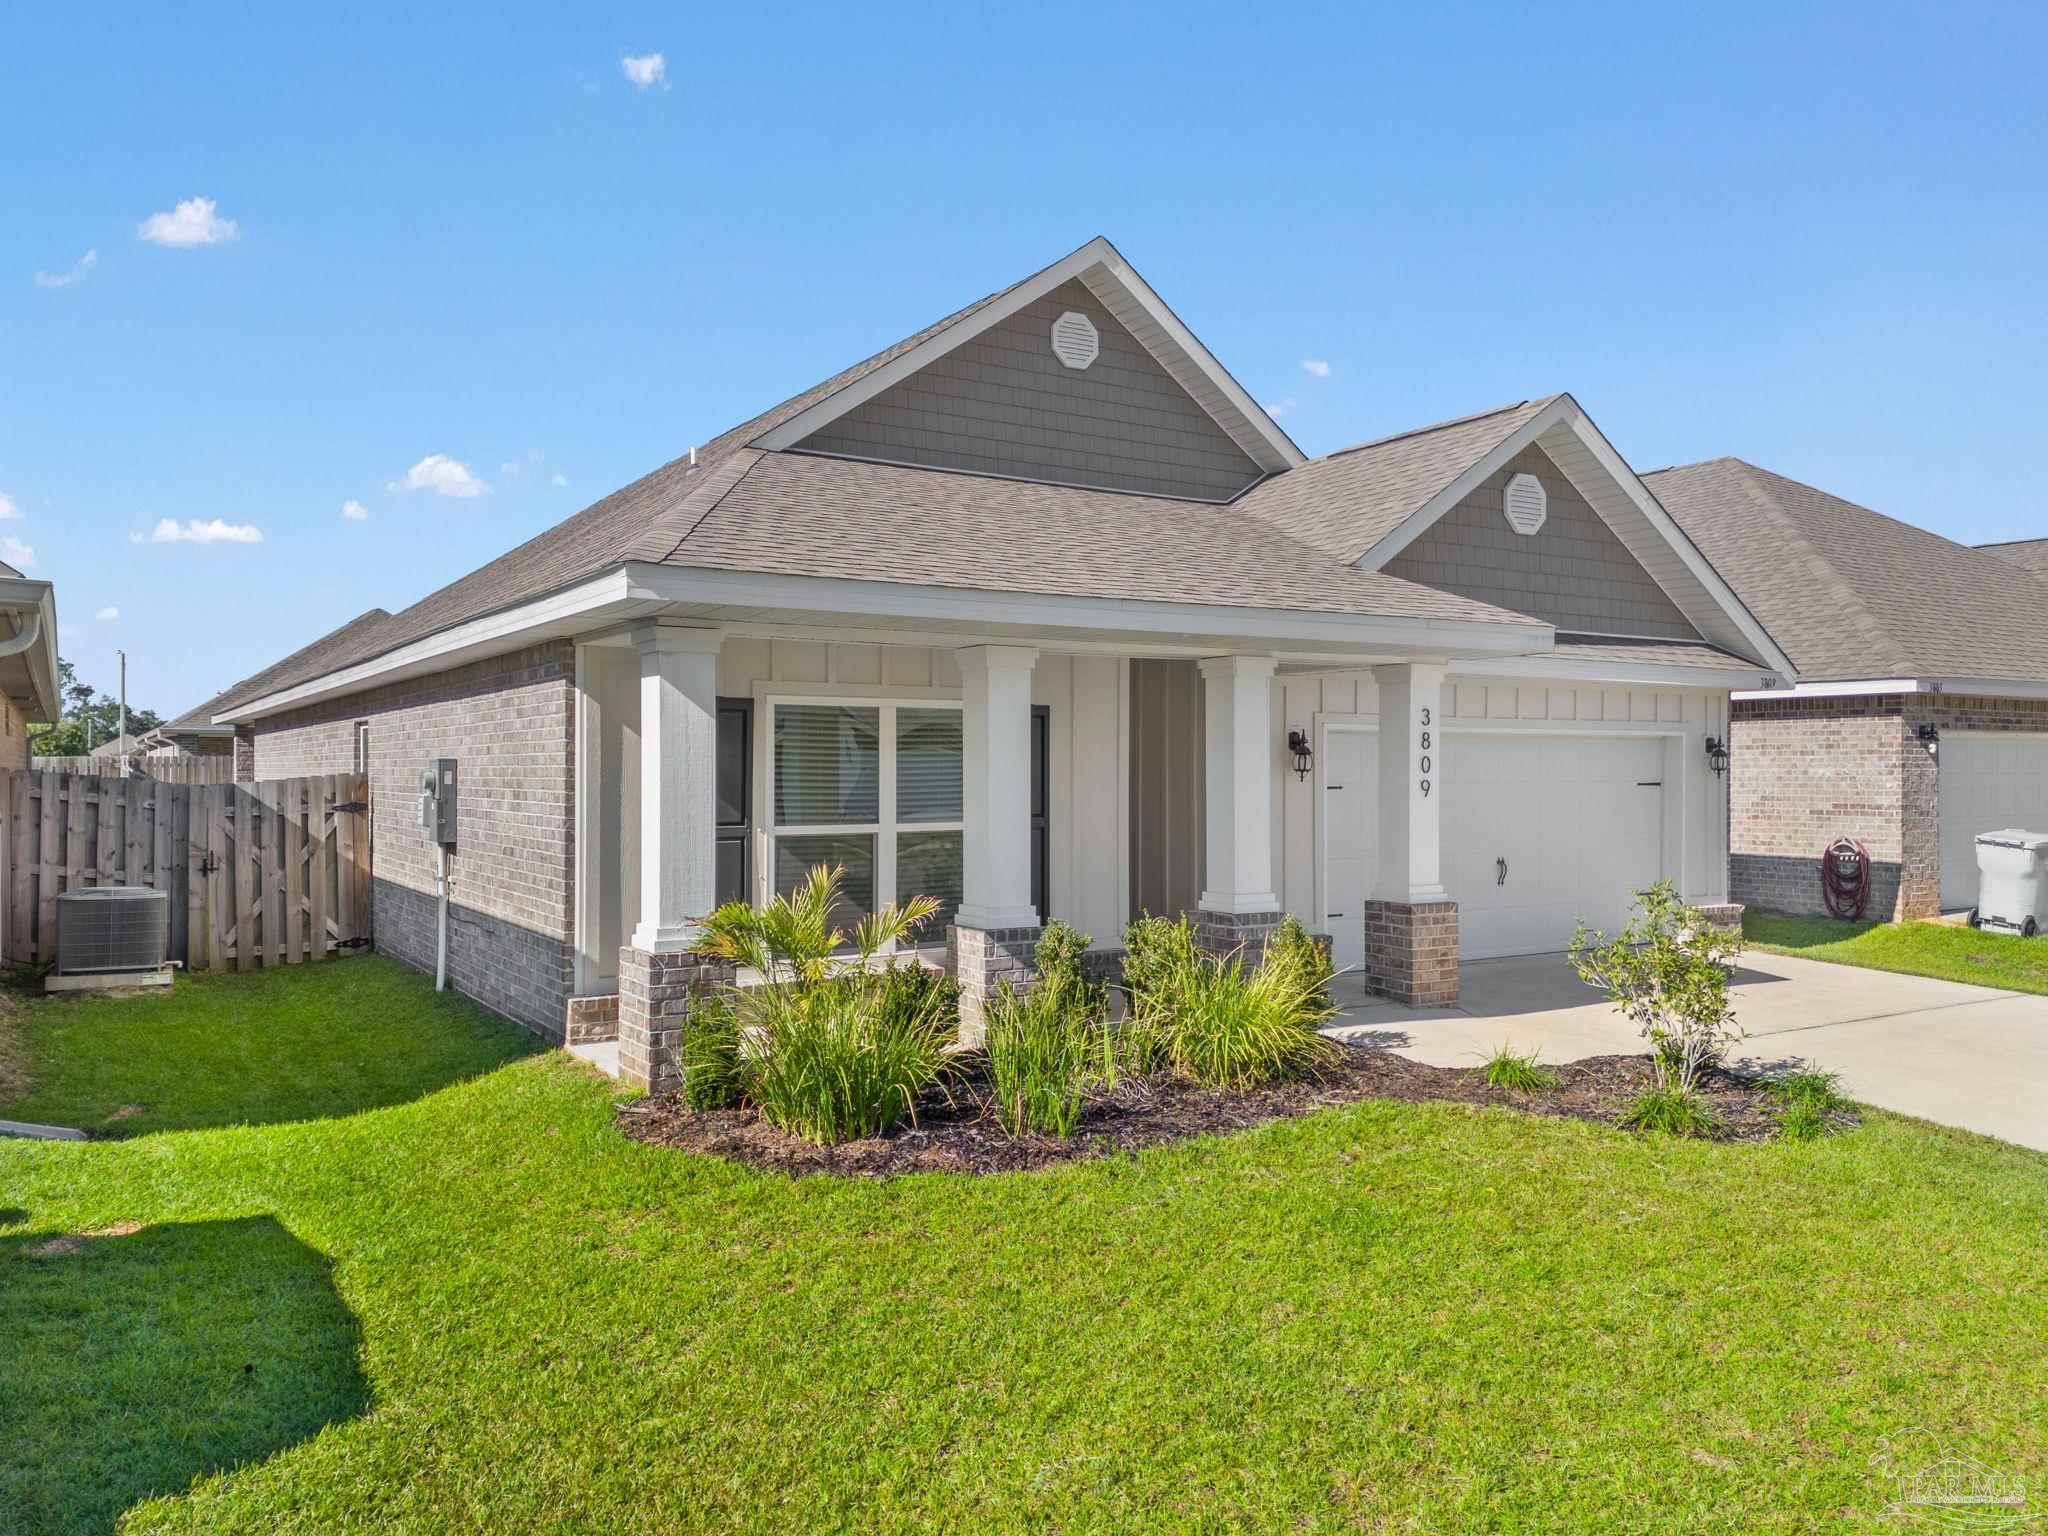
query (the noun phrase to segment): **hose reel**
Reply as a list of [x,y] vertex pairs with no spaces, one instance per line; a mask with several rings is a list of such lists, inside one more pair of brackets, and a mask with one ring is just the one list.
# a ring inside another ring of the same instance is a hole
[[1838,838],[1825,849],[1820,859],[1820,876],[1824,903],[1829,914],[1838,919],[1860,919],[1865,915],[1871,884],[1871,859],[1864,844],[1845,836]]

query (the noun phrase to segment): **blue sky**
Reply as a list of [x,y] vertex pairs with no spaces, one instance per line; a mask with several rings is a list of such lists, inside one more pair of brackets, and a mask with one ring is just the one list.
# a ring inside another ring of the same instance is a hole
[[[1731,452],[1964,540],[2048,534],[2041,464],[2044,375],[2048,12],[2041,8],[1717,7],[1656,19],[1639,7],[832,6],[521,11],[514,7],[24,8],[0,41],[0,496],[0,533],[57,584],[65,654],[110,687],[115,645],[129,648],[131,701],[177,711],[372,604],[398,608],[768,404],[1103,232],[1311,452],[1552,390],[1570,389],[1639,470]],[[154,540],[166,519],[179,532],[257,529],[261,542]]]

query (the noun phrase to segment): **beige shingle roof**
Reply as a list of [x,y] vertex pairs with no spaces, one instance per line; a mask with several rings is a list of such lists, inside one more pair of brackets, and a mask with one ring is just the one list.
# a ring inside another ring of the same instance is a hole
[[1522,624],[1540,621],[1429,587],[1344,565],[1232,507],[803,454],[747,452],[752,461],[665,559],[671,565],[1070,596]]
[[254,699],[299,679],[319,675],[371,645],[383,622],[392,617],[384,608],[372,608],[314,640],[307,645],[187,711],[159,728],[160,735],[189,732],[211,724],[214,716],[245,700]]
[[1255,485],[1237,505],[1305,544],[1347,563],[1358,559],[1445,486],[1558,398],[1552,395],[1417,429],[1335,452]]
[[2033,539],[1983,544],[1975,547],[2038,573],[2048,574],[2048,539]]
[[1546,659],[1720,669],[1759,670],[1754,660],[1700,641],[1627,639],[1560,632]]
[[2022,680],[2048,679],[2048,636],[2035,583],[1997,553],[1965,546],[1732,457],[1647,474],[1642,479],[1787,652],[1804,681],[1910,677],[1980,677]]

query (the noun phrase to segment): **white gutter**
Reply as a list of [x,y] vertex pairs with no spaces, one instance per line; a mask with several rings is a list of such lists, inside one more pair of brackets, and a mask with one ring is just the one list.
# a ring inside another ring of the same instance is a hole
[[[213,718],[217,726],[247,722],[389,681],[441,670],[538,640],[588,633],[681,606],[815,612],[825,624],[838,614],[892,619],[909,629],[922,624],[973,624],[952,634],[950,644],[974,644],[996,625],[1036,631],[1082,630],[1128,637],[1133,645],[1194,655],[1226,652],[1236,643],[1275,651],[1354,654],[1358,666],[1400,655],[1525,657],[1549,652],[1555,631],[1547,624],[1410,618],[1060,596],[634,563],[524,605],[453,626],[380,656],[238,704]],[[1041,637],[1057,647],[1057,633]]]
[[39,713],[30,716],[39,723],[54,723],[61,717],[62,703],[58,690],[55,639],[58,632],[53,587],[50,582],[16,577],[0,577],[0,613],[21,616],[16,634],[0,644],[0,658],[23,655],[38,697]]
[[1737,691],[1731,696],[1738,701],[1792,698],[1866,697],[1894,694],[1913,694],[2048,699],[2048,680],[1949,677],[1929,678],[1908,677],[1806,682],[1768,692],[1752,690]]

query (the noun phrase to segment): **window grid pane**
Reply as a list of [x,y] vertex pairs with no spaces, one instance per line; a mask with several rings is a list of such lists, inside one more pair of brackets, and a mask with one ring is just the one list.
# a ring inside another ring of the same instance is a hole
[[875,908],[875,837],[870,834],[842,834],[836,835],[778,836],[774,843],[774,892],[779,895],[791,894],[817,865],[842,868],[841,901],[830,917],[832,925],[849,932],[854,924]]
[[776,708],[774,735],[775,822],[778,826],[874,824],[880,819],[880,711],[873,707],[787,705]]
[[898,823],[959,822],[963,816],[963,716],[959,710],[899,707],[895,712],[897,813]]
[[938,912],[918,930],[912,942],[922,945],[943,942],[947,926],[954,922],[963,892],[963,834],[959,831],[903,833],[897,839],[897,881],[899,902],[919,896],[931,896],[939,902]]

